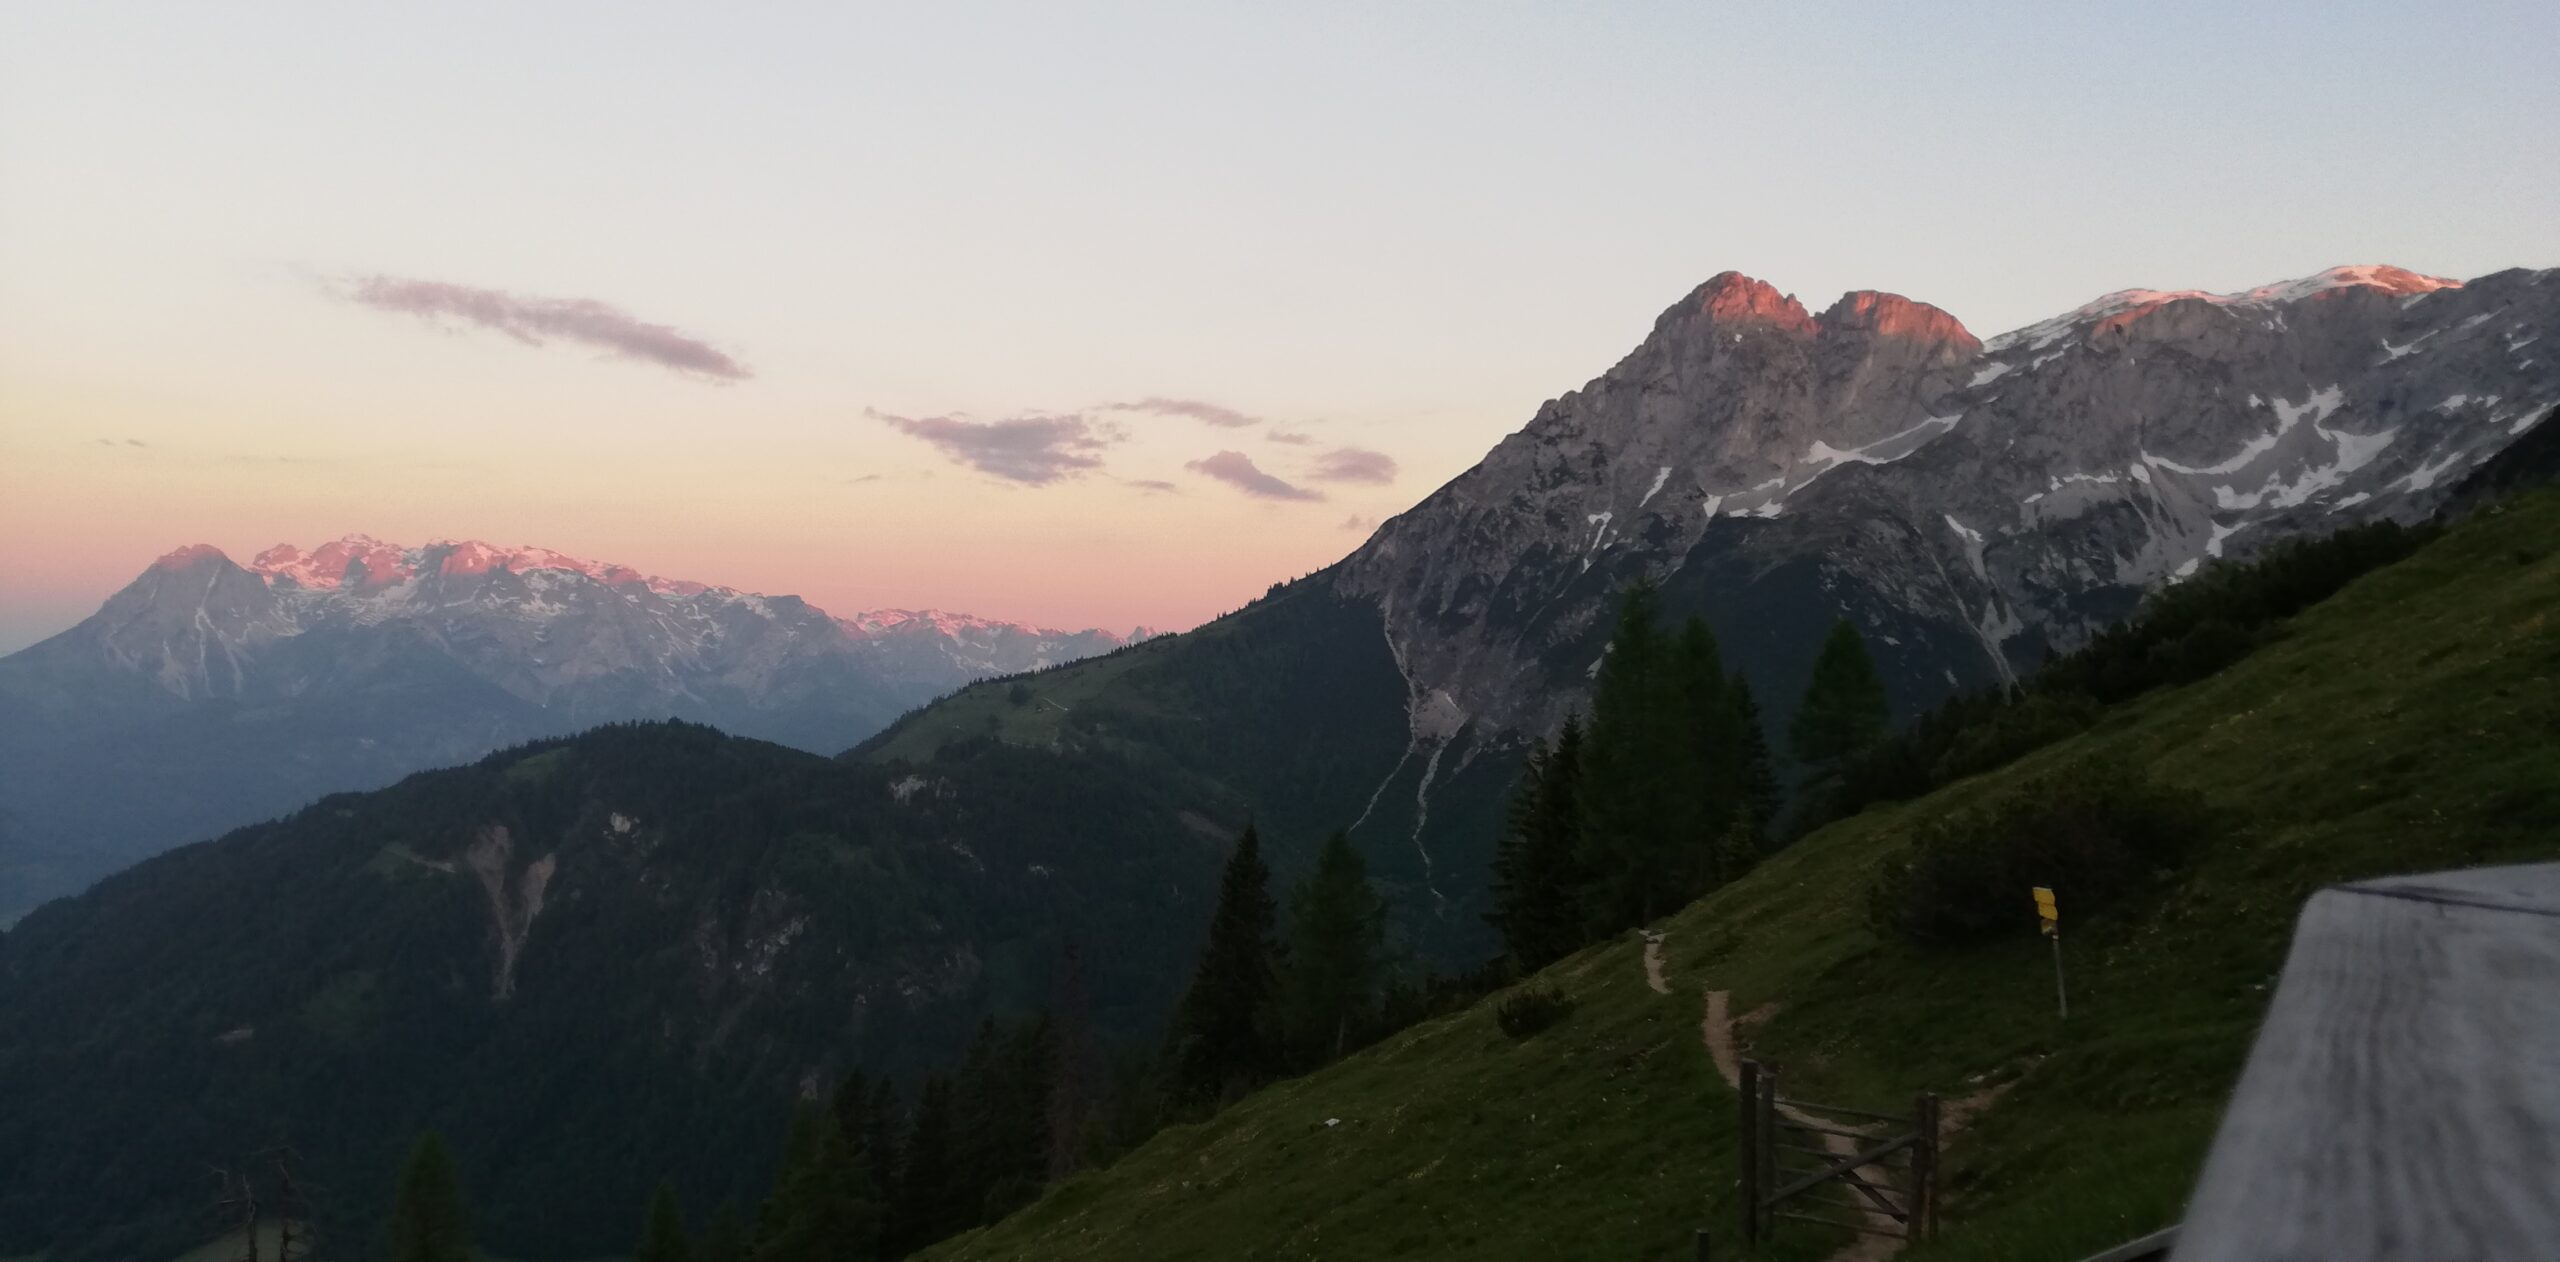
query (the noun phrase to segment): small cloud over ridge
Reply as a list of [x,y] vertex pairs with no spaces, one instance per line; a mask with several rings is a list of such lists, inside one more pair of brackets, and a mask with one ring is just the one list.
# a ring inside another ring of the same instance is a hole
[[495,289],[384,275],[353,277],[335,288],[340,297],[373,309],[416,316],[429,321],[451,320],[500,332],[528,345],[543,346],[550,338],[600,348],[620,357],[653,363],[674,371],[725,381],[748,380],[754,374],[737,360],[703,340],[666,325],[643,321],[609,304],[593,299],[526,296]]
[[1103,410],[1146,413],[1186,417],[1220,428],[1244,428],[1263,423],[1262,419],[1224,406],[1204,401],[1162,397],[1150,397],[1141,400],[1103,405]]
[[1042,486],[1102,465],[1099,453],[1122,438],[1114,427],[1098,424],[1079,414],[1030,415],[984,422],[953,415],[912,418],[866,409],[866,415],[930,444],[951,460],[995,477],[1025,485]]
[[1225,450],[1186,464],[1186,468],[1230,484],[1250,495],[1269,499],[1299,501],[1320,501],[1325,498],[1321,493],[1297,486],[1263,471],[1247,456],[1240,452]]
[[1331,482],[1381,484],[1392,483],[1399,471],[1398,463],[1385,453],[1352,447],[1339,447],[1319,457],[1308,475],[1313,480]]

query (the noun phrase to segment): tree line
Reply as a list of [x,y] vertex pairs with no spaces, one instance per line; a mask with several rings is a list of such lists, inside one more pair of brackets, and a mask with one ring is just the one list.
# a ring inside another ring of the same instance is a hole
[[[1673,633],[1662,627],[1658,590],[1641,580],[1626,592],[1593,689],[1589,719],[1569,715],[1554,739],[1533,744],[1496,853],[1491,923],[1503,937],[1506,964],[1519,974],[1533,971],[1589,944],[1668,912],[1743,874],[1768,851],[1782,792],[1757,702],[1741,675],[1725,671],[1716,639],[1702,619],[1692,616]],[[1790,749],[1813,783],[1827,782],[1884,735],[1890,716],[1884,685],[1857,632],[1843,620],[1826,637],[1790,731]]]

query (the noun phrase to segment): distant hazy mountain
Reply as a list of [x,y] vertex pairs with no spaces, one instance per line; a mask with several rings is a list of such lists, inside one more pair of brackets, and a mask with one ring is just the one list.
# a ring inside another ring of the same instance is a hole
[[354,535],[310,549],[276,546],[243,567],[206,545],[170,552],[76,628],[0,660],[0,923],[146,854],[286,811],[330,791],[381,786],[411,771],[463,762],[510,743],[616,721],[677,716],[816,752],[835,752],[869,735],[898,714],[971,680],[1052,666],[1122,646],[1124,638],[1105,631],[1064,632],[936,612],[883,610],[837,619],[801,600],[658,578],[541,549],[446,541],[414,549]]

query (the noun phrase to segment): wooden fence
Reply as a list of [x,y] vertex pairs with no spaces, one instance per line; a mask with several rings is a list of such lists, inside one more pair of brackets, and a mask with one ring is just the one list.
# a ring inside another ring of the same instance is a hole
[[1913,1241],[1934,1239],[1937,1223],[1937,1171],[1940,1133],[1938,1097],[1926,1093],[1917,1097],[1910,1115],[1891,1115],[1780,1097],[1776,1068],[1747,1059],[1740,1063],[1743,1235],[1752,1244],[1768,1239],[1779,1219]]

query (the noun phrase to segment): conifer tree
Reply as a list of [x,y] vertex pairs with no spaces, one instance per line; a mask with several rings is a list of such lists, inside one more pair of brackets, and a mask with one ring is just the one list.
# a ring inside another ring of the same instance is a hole
[[691,1262],[691,1246],[672,1182],[662,1180],[651,1199],[633,1262]]
[[1891,716],[1884,684],[1859,634],[1845,618],[1836,623],[1820,650],[1803,700],[1789,732],[1794,755],[1825,780],[1835,777],[1845,764],[1884,737]]
[[473,1262],[476,1252],[470,1236],[469,1218],[454,1160],[440,1136],[431,1130],[419,1138],[400,1175],[387,1232],[390,1262]]
[[950,1081],[939,1074],[925,1078],[902,1150],[903,1154],[890,1229],[889,1251],[895,1256],[911,1252],[959,1230],[962,1225],[955,1188],[952,1087]]
[[879,1205],[862,1197],[852,1142],[811,1104],[796,1107],[784,1170],[778,1177],[776,1190],[758,1219],[752,1262],[868,1262],[879,1257]]
[[1494,910],[1487,917],[1502,935],[1514,970],[1524,975],[1564,957],[1587,942],[1580,902],[1582,884],[1580,787],[1583,728],[1578,715],[1569,715],[1552,746],[1535,746],[1511,805],[1507,831],[1495,858]]
[[1371,1022],[1383,958],[1384,903],[1369,884],[1365,862],[1348,841],[1347,833],[1337,830],[1326,841],[1312,873],[1292,894],[1288,951],[1281,973],[1280,1005],[1288,1045],[1301,1064],[1312,1066],[1341,1057],[1354,1034]]
[[1181,1097],[1196,1102],[1218,1102],[1242,1092],[1265,1078],[1274,1066],[1274,907],[1256,830],[1249,824],[1237,841],[1226,866],[1207,938],[1191,983],[1173,1018],[1168,1060],[1170,1086]]
[[811,1171],[817,1166],[819,1141],[825,1126],[812,1106],[804,1101],[794,1104],[786,1132],[783,1154],[770,1193],[757,1211],[749,1253],[754,1262],[771,1262],[780,1256],[778,1241],[783,1233],[806,1214],[805,1203],[811,1188]]
[[724,1201],[718,1208],[703,1236],[698,1252],[699,1262],[748,1262],[746,1233],[736,1206],[733,1202]]
[[[1780,790],[1760,710],[1747,683],[1738,672],[1728,680],[1726,695],[1737,745],[1730,758],[1737,795],[1737,818],[1728,831],[1728,838],[1748,838],[1749,860],[1757,858],[1779,809]],[[1726,880],[1739,875],[1742,869],[1728,863]],[[1728,856],[1742,852],[1728,846]]]
[[982,1223],[990,1191],[1000,1177],[1002,1164],[1000,1132],[1003,1094],[1000,1029],[992,1017],[983,1018],[953,1078],[952,1176],[949,1182],[953,1231]]
[[1663,890],[1686,879],[1671,858],[1682,839],[1673,804],[1673,782],[1687,745],[1671,675],[1671,653],[1657,625],[1658,591],[1649,579],[1632,584],[1622,601],[1617,626],[1600,664],[1582,762],[1583,863],[1587,873],[1582,901],[1586,935],[1593,939],[1648,920],[1672,901]]
[[1675,643],[1670,680],[1678,712],[1672,731],[1674,743],[1667,752],[1672,762],[1663,824],[1668,855],[1665,877],[1686,874],[1685,887],[1676,891],[1685,898],[1698,895],[1726,879],[1720,862],[1722,840],[1743,797],[1739,764],[1742,742],[1717,641],[1703,619],[1693,616],[1687,619]]

